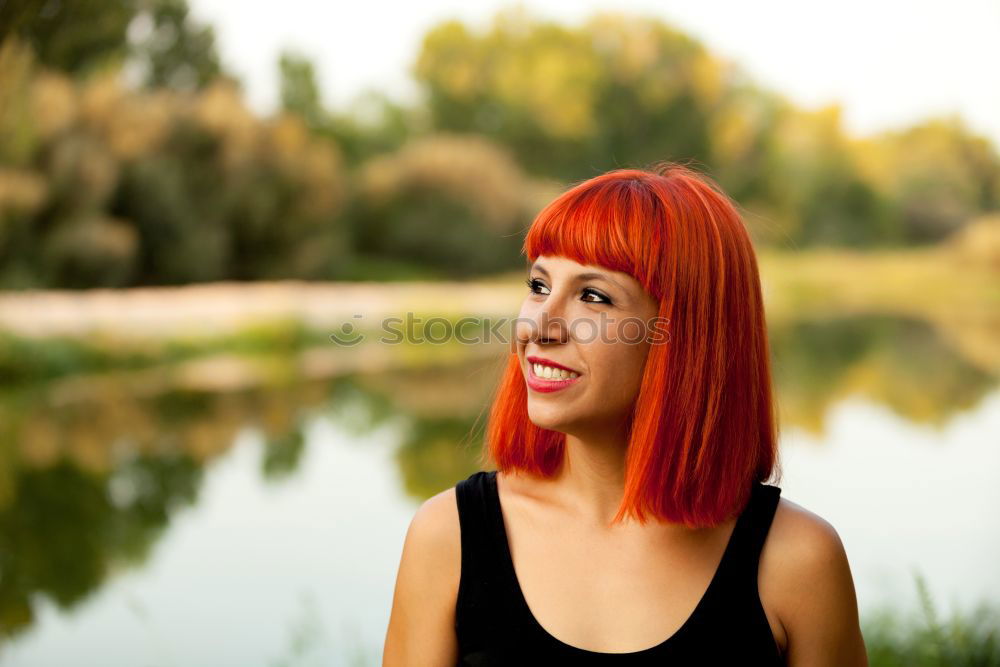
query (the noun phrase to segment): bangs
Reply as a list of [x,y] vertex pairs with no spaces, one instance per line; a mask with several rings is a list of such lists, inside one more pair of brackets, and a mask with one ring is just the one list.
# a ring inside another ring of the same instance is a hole
[[635,170],[616,170],[572,188],[557,198],[539,213],[527,234],[522,249],[530,265],[540,256],[561,256],[580,263],[599,266],[631,275],[655,298],[660,299],[662,258],[657,255],[664,246],[666,228],[664,211],[661,202],[647,187],[643,173]]

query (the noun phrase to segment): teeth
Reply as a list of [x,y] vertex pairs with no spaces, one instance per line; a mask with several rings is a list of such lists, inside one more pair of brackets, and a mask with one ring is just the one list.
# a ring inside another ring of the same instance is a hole
[[558,369],[540,364],[536,363],[532,365],[534,374],[538,377],[546,379],[562,380],[573,379],[580,375],[575,372],[567,371],[563,369]]

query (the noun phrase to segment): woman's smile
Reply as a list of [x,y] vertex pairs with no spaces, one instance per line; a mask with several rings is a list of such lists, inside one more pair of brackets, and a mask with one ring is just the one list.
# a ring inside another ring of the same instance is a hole
[[527,378],[528,385],[532,390],[544,393],[558,391],[576,383],[580,379],[581,374],[565,366],[538,357],[528,356],[526,360],[529,367]]

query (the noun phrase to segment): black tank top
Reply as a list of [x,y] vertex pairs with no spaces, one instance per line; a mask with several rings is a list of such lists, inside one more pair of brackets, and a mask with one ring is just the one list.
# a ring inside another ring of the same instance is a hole
[[777,666],[784,665],[760,601],[757,584],[759,556],[779,500],[780,488],[762,483],[755,484],[747,506],[737,520],[720,563],[705,593],[692,613],[679,630],[658,645],[639,651],[624,653],[595,652],[566,644],[548,633],[533,616],[521,590],[511,556],[496,481],[496,471],[478,471],[455,485],[461,530],[461,576],[456,605],[455,629],[459,646],[458,665],[482,666],[539,664],[558,665],[744,665]]

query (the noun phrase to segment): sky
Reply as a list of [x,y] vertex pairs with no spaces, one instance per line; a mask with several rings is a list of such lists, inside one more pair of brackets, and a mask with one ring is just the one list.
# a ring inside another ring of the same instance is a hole
[[[856,136],[911,125],[931,116],[959,114],[975,132],[987,135],[1000,150],[1000,53],[996,46],[1000,32],[1000,0],[842,0],[835,4],[797,0],[696,0],[621,0],[598,2],[591,0],[538,0],[521,2],[532,14],[576,26],[596,11],[615,10],[658,17],[702,41],[714,55],[739,63],[759,84],[780,93],[805,109],[840,102],[845,130]],[[500,0],[422,0],[418,2],[286,0],[280,3],[257,0],[188,0],[193,17],[213,25],[225,67],[242,78],[251,107],[264,114],[275,110],[278,98],[278,56],[283,49],[293,50],[313,60],[325,105],[343,110],[365,88],[380,90],[398,100],[414,100],[418,91],[409,74],[426,30],[446,19],[458,18],[475,29],[485,29],[496,11],[514,3]]]

